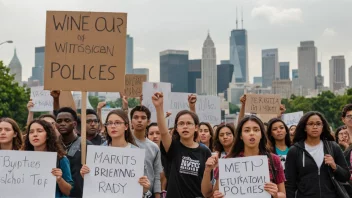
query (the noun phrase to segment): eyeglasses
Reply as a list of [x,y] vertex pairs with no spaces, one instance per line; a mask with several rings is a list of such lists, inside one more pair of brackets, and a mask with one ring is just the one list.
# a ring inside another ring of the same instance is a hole
[[126,123],[124,122],[113,122],[115,123],[111,122],[110,122],[103,124],[107,127],[118,126],[124,125]]
[[349,118],[347,119],[352,120],[352,114],[350,115],[346,115],[345,118]]
[[319,122],[320,123],[307,123],[307,126],[312,127],[317,126],[318,128],[323,127],[323,124]]
[[99,120],[95,119],[89,119],[85,121],[87,122],[85,123],[89,124],[94,123],[95,124],[99,123]]
[[181,123],[177,123],[177,127],[185,127],[183,126],[191,127],[195,125],[194,123],[190,122],[184,123],[186,122],[179,122]]

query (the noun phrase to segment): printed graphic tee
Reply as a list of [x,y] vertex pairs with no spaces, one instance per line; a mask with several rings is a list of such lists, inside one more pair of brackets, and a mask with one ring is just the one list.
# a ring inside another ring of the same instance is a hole
[[[201,184],[205,167],[206,160],[211,156],[210,150],[205,146],[201,144],[196,148],[189,148],[183,145],[180,141],[172,140],[171,145],[166,155],[168,163],[171,164],[170,174],[169,176],[167,192],[167,198],[202,198],[203,196],[201,192]],[[163,145],[161,145],[162,152],[165,152]]]

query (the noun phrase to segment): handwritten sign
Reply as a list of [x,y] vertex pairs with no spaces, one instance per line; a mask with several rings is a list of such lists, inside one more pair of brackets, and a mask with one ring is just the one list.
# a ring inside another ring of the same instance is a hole
[[56,168],[57,154],[58,153],[50,152],[18,151],[0,150],[0,197],[23,198],[21,197],[32,198],[55,198],[56,182],[56,177],[51,174],[52,168]]
[[280,95],[272,94],[247,94],[246,97],[245,112],[247,113],[266,114],[276,114],[276,115],[280,113],[281,96]]
[[220,98],[216,96],[200,95],[202,96],[197,96],[196,111],[196,112],[198,115],[201,122],[208,122],[211,124],[216,125],[221,123],[221,115]]
[[[211,124],[216,125],[221,123],[221,117],[220,98],[215,96],[208,96],[198,95],[197,97],[196,108],[196,112],[199,117],[201,123],[202,122],[208,122]],[[170,106],[170,110],[172,114],[169,119],[170,120],[169,124],[169,128],[174,126],[174,121],[176,117],[177,113],[183,110],[190,110],[188,102],[188,96],[192,94],[190,93],[184,93],[172,92],[169,94]]]
[[298,124],[300,120],[303,115],[303,111],[300,111],[298,112],[283,114],[282,119],[288,127],[293,126],[291,125],[296,125]]
[[126,45],[127,13],[121,13],[85,12],[59,11],[47,11],[46,22],[45,68],[44,69],[44,90],[51,90],[82,91],[96,91],[115,92],[124,91],[124,84]]
[[164,97],[164,113],[166,113],[170,108],[169,93],[171,93],[171,84],[169,83],[164,83],[148,82],[144,82],[143,85],[143,99],[142,104],[148,108],[150,110],[151,114],[151,122],[155,122],[157,121],[156,114],[156,110],[152,102],[152,95],[157,92],[162,92]]
[[146,82],[147,80],[147,75],[131,74],[126,74],[125,77],[125,96],[130,97],[140,97],[142,94],[143,82]]
[[43,86],[39,86],[37,87],[31,87],[31,98],[34,104],[30,111],[35,112],[42,112],[53,111],[53,99],[51,95],[50,96],[50,91],[46,90],[45,91]]
[[122,198],[141,197],[143,193],[143,187],[138,182],[139,178],[143,176],[144,172],[144,166],[145,150],[137,148],[124,148],[100,146],[96,146],[88,145],[87,161],[87,165],[91,170],[89,174],[85,175],[84,182],[83,197],[88,198],[104,197],[105,198],[115,198],[117,197]]
[[269,171],[268,164],[268,160],[267,156],[255,156],[251,157],[244,157],[223,159],[219,159],[219,190],[224,194],[226,198],[271,198],[270,194],[264,190],[264,184],[270,181]]

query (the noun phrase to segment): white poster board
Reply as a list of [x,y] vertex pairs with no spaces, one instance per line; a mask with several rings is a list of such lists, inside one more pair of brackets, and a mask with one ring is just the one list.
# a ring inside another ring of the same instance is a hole
[[137,148],[124,148],[101,146],[88,145],[87,152],[87,165],[90,169],[90,173],[84,176],[84,180],[83,197],[86,198],[117,198],[115,197],[123,198],[142,197],[143,191],[143,187],[138,182],[139,178],[143,176],[144,172],[144,168],[145,150]]
[[[208,122],[213,125],[217,125],[221,123],[221,117],[220,98],[216,96],[211,96],[199,95],[197,96],[196,109],[196,114],[198,115],[200,122]],[[170,110],[172,114],[169,119],[169,127],[173,127],[174,123],[177,113],[183,110],[190,110],[188,102],[188,96],[192,94],[190,93],[184,93],[172,92],[169,94],[170,106]]]
[[255,156],[251,157],[243,157],[235,158],[219,159],[219,191],[223,193],[226,198],[271,198],[270,194],[264,190],[264,184],[270,181],[268,162],[267,156]]
[[171,91],[171,84],[169,83],[165,83],[157,82],[159,83],[153,82],[143,82],[143,98],[142,105],[146,106],[150,111],[151,113],[151,122],[155,122],[157,121],[156,114],[156,110],[152,102],[152,96],[157,92],[162,92],[164,97],[164,113],[166,113],[170,108],[169,94]]
[[220,98],[216,96],[200,95],[201,96],[197,96],[196,111],[197,115],[199,116],[200,122],[208,122],[213,125],[217,125],[221,123],[221,115]]
[[282,115],[282,119],[288,127],[292,126],[293,125],[297,125],[303,115],[303,111],[301,111],[297,112],[284,114]]
[[0,150],[0,198],[55,198],[56,184],[56,177],[51,174],[52,168],[56,168],[57,154],[56,152],[45,152],[23,151],[18,151]]
[[35,112],[44,112],[53,111],[53,98],[50,94],[50,91],[46,90],[44,90],[44,86],[38,86],[36,87],[31,87],[31,94],[30,98],[31,98],[34,105],[30,110],[30,111]]

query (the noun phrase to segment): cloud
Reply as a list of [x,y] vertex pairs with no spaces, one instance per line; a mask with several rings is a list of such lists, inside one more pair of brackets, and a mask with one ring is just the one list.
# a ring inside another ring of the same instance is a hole
[[322,36],[329,37],[335,36],[336,35],[336,31],[334,29],[330,28],[326,28],[323,33]]
[[281,24],[293,22],[302,22],[302,10],[299,8],[295,8],[281,9],[271,6],[265,5],[261,5],[261,6],[253,8],[252,13],[251,11],[251,16],[255,18],[263,18],[267,20],[272,24]]

